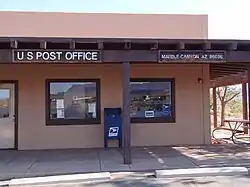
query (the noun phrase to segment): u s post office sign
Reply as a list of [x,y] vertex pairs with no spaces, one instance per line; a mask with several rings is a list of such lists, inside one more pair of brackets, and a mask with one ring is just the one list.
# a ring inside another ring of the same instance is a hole
[[100,51],[64,51],[66,50],[61,51],[41,50],[37,51],[33,50],[16,50],[14,51],[13,52],[13,61],[16,62],[100,62],[101,58]]

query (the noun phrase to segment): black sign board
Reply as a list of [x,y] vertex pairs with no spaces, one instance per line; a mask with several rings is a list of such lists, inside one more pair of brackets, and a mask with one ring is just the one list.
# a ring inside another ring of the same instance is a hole
[[181,62],[190,63],[194,62],[201,63],[222,62],[226,62],[226,52],[224,51],[159,51],[158,62],[163,63],[172,62],[176,62],[183,63]]
[[14,50],[13,53],[13,61],[16,62],[100,62],[101,58],[100,51],[79,51],[73,50],[75,51],[55,50]]

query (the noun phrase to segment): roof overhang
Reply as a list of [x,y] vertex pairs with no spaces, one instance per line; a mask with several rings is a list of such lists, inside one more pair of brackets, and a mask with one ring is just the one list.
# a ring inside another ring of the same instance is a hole
[[[196,63],[206,63],[210,64],[210,76],[212,81],[222,77],[238,74],[246,71],[250,63],[250,40],[219,40],[197,39],[168,39],[146,38],[61,38],[27,37],[0,37],[0,60],[2,63],[13,62],[13,51],[23,50],[63,51],[100,51],[102,59],[98,62],[109,63],[117,63],[125,61],[129,61],[132,63],[159,63],[159,52],[164,51],[173,51],[177,53],[190,52],[201,52],[205,53],[220,52],[225,52],[225,58],[224,62],[200,61]],[[163,62],[165,63],[195,63],[195,61],[177,61],[179,60],[171,61],[172,60]]]

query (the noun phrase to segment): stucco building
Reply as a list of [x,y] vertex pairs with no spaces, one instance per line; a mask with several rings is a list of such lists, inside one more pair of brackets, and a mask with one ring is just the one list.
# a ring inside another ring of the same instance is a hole
[[[0,78],[1,82],[0,93],[1,101],[2,113],[8,109],[7,116],[0,119],[0,149],[11,148],[22,150],[72,148],[84,148],[103,147],[104,141],[104,125],[103,114],[104,108],[121,107],[123,111],[123,124],[127,133],[127,146],[146,146],[210,144],[209,88],[210,84],[210,61],[213,57],[217,63],[224,62],[224,53],[215,51],[210,52],[207,47],[208,27],[208,17],[204,15],[169,15],[95,14],[19,12],[0,12],[0,41],[1,51]],[[199,61],[202,52],[208,59],[209,60]],[[74,50],[82,54],[71,54]],[[58,59],[61,54],[64,58]],[[51,51],[55,53],[44,54]],[[73,92],[73,86],[77,91]],[[199,62],[195,63],[197,57]],[[198,48],[201,52],[197,52]]]

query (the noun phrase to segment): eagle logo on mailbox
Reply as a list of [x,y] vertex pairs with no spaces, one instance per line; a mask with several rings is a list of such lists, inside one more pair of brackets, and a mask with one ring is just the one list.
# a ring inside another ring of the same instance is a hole
[[109,128],[109,132],[108,136],[110,137],[114,137],[118,136],[119,128],[120,127],[111,127]]

